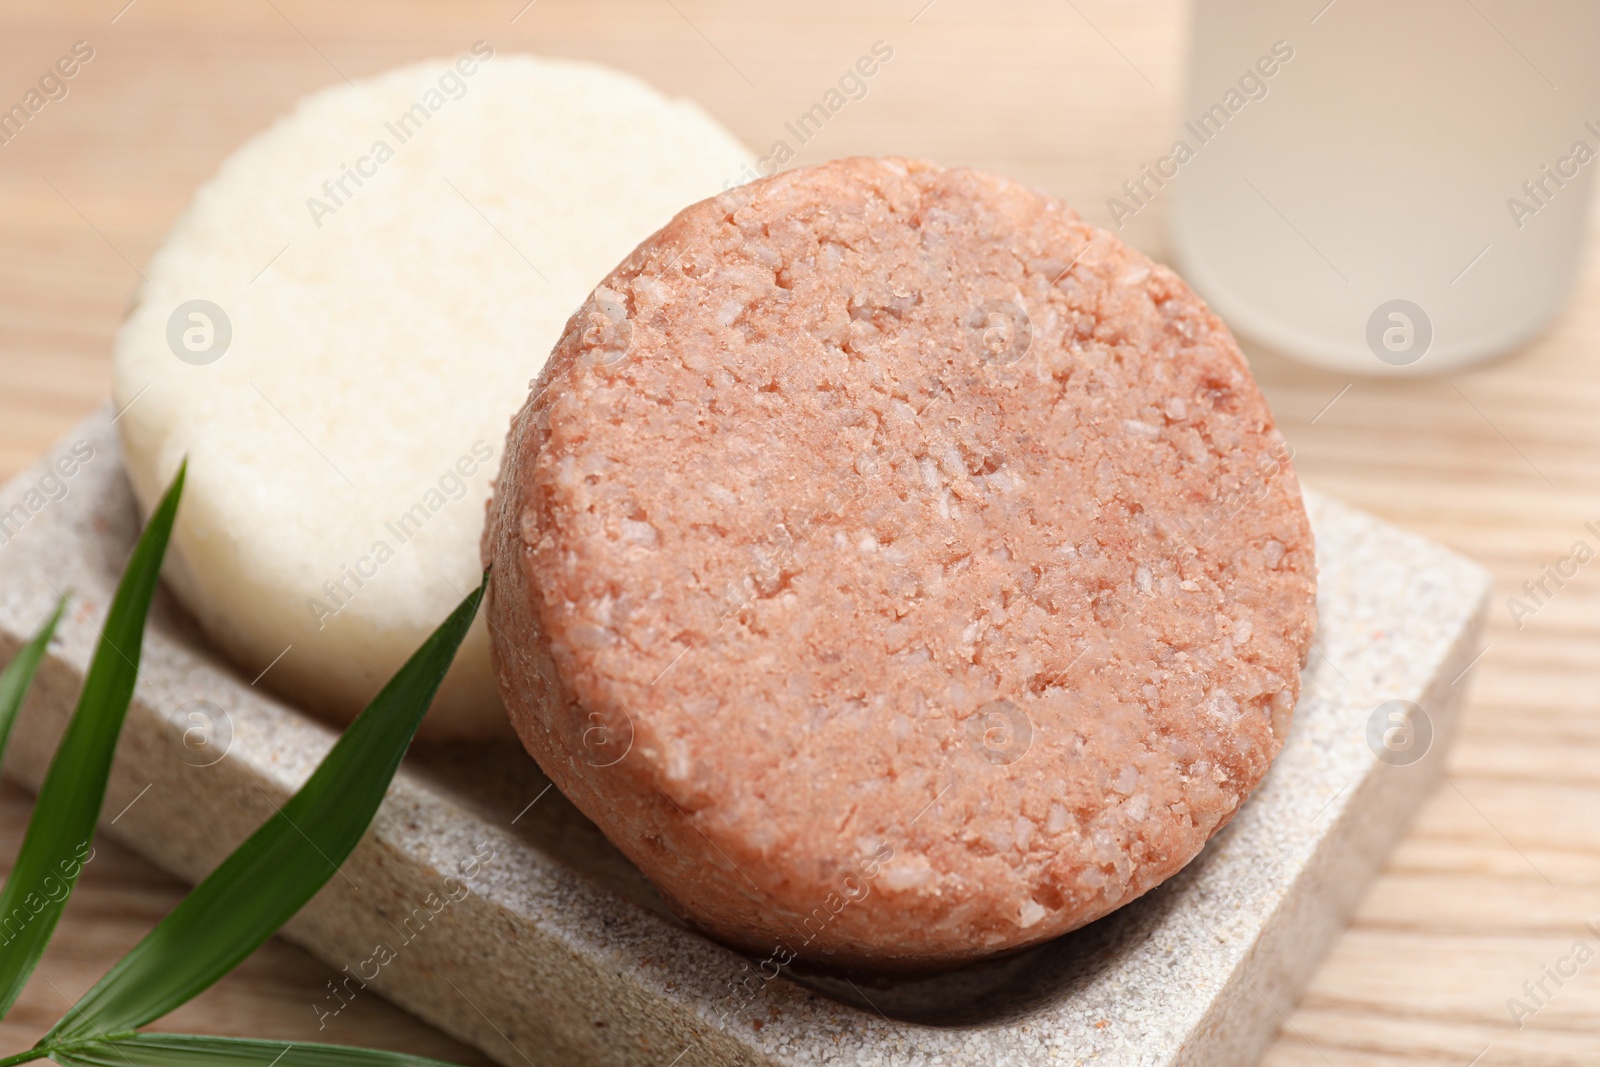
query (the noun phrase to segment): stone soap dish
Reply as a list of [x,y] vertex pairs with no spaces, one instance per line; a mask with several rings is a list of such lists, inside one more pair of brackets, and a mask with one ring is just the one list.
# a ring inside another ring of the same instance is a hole
[[[935,978],[861,981],[803,972],[778,976],[696,935],[671,917],[640,874],[560,795],[514,743],[413,749],[362,845],[284,933],[328,964],[506,1064],[978,1064],[1241,1065],[1256,1060],[1439,772],[1457,721],[1489,582],[1481,566],[1318,495],[1307,495],[1321,570],[1319,631],[1290,738],[1259,791],[1190,866],[1151,894],[1087,928],[1004,961]],[[164,593],[151,615],[138,689],[124,729],[105,806],[106,832],[181,878],[197,881],[294,791],[330,746],[335,734],[223,663]],[[36,789],[70,711],[138,521],[108,413],[100,412],[0,493],[0,655],[8,658],[48,614],[60,591],[72,590],[73,602],[18,725],[5,770]],[[37,491],[51,461],[93,447],[57,501]]]

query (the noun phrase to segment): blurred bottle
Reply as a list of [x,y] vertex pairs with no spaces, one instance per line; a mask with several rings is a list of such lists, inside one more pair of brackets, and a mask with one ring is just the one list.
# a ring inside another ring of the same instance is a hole
[[1600,4],[1592,0],[1332,0],[1195,0],[1188,99],[1173,162],[1172,246],[1177,265],[1191,283],[1238,332],[1306,362],[1340,370],[1371,373],[1438,373],[1509,352],[1545,328],[1570,295],[1580,256],[1592,177],[1600,162],[1600,77]]

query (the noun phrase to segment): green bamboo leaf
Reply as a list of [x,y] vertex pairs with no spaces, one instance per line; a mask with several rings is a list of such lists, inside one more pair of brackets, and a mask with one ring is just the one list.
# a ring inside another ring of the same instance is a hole
[[181,1006],[227,973],[290,919],[333,875],[366,831],[416,730],[473,619],[488,583],[485,579],[436,630],[347,729],[298,792],[203,881],[143,941],[122,959],[47,1036],[41,1045],[130,1031]]
[[75,710],[44,779],[18,857],[0,895],[0,1016],[7,1012],[41,956],[76,881],[94,833],[116,745],[137,679],[145,621],[158,580],[185,478],[186,466],[182,466],[142,533],[116,590]]
[[52,637],[66,605],[66,597],[61,597],[53,613],[32,639],[22,647],[0,675],[0,760],[3,758],[17,714],[30,688],[34,675]]
[[82,1043],[51,1051],[51,1058],[67,1067],[275,1067],[451,1067],[440,1061],[403,1053],[327,1045],[161,1033],[139,1033]]

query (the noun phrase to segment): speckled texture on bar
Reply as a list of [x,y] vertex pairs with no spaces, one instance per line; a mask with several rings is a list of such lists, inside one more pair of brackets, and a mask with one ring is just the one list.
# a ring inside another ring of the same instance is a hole
[[[484,536],[483,561],[496,564],[487,613],[502,699],[529,753],[694,927],[741,951],[884,973],[944,969],[1049,940],[1117,909],[1186,865],[1258,784],[1286,735],[1311,640],[1315,602],[1313,540],[1284,442],[1231,334],[1179,278],[1046,194],[996,174],[894,158],[850,158],[789,170],[686,208],[610,273],[570,323],[511,428]],[[625,735],[631,747],[588,743]]]
[[[1234,1067],[1257,1058],[1440,769],[1458,714],[1488,582],[1484,569],[1429,542],[1308,492],[1320,566],[1319,630],[1289,740],[1259,790],[1191,865],[1141,900],[1086,928],[1004,961],[937,978],[860,980],[812,973],[768,978],[771,969],[699,938],[672,919],[643,878],[558,794],[514,744],[420,749],[409,757],[366,840],[285,933],[331,965],[366,971],[379,943],[394,953],[370,984],[385,996],[508,1064],[1033,1064]],[[193,881],[208,871],[302,781],[334,739],[331,730],[263,692],[225,665],[164,593],[152,617],[139,688],[120,744],[105,809],[107,820],[154,783],[108,832],[176,875]],[[17,728],[6,771],[31,788],[38,784],[74,699],[137,521],[105,411],[73,431],[43,463],[84,442],[94,450],[57,501],[36,493],[43,466],[21,474],[0,496],[0,656],[8,657],[69,586],[75,600]],[[1367,743],[1367,720],[1379,705],[1398,698],[1421,704],[1433,726],[1433,749],[1409,766],[1378,762]],[[308,1012],[327,991],[306,989]]]

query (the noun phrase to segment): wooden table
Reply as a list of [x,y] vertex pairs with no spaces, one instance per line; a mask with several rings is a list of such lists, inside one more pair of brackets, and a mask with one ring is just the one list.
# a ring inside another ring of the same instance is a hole
[[[501,0],[315,3],[303,0],[55,0],[0,12],[0,104],[8,105],[80,39],[96,52],[57,100],[0,152],[0,476],[13,474],[107,395],[112,337],[147,259],[190,194],[226,154],[310,89],[486,40],[499,48],[603,59],[698,100],[762,153],[876,40],[893,46],[893,61],[798,154],[801,163],[850,153],[903,153],[1000,169],[1059,194],[1104,225],[1106,196],[1168,146],[1181,94],[1185,8],[1172,0],[896,0],[888,2],[733,0]],[[1600,566],[1585,569],[1519,629],[1503,601],[1566,552],[1600,510],[1600,243],[1592,241],[1575,301],[1548,336],[1508,361],[1446,379],[1398,382],[1338,378],[1251,353],[1307,481],[1473,556],[1493,567],[1498,585],[1487,650],[1475,668],[1465,737],[1450,756],[1448,781],[1429,802],[1300,1005],[1279,1004],[1287,1020],[1267,1065],[1415,1065],[1590,1064],[1600,1061],[1600,961],[1587,963],[1519,1030],[1506,1004],[1581,939],[1600,949],[1585,921],[1600,920]],[[332,974],[299,950],[273,941],[229,978],[168,1020],[172,1028],[405,1048],[466,1063],[488,1062],[374,997],[359,1000],[319,1034],[312,1008]],[[0,1053],[29,1044],[181,895],[183,888],[116,846],[102,842],[39,973],[0,1032]],[[29,800],[10,785],[0,790],[0,856],[15,853]],[[1160,259],[1164,255],[1163,200],[1130,221],[1123,234]],[[1295,3],[1310,18],[1324,2]]]

